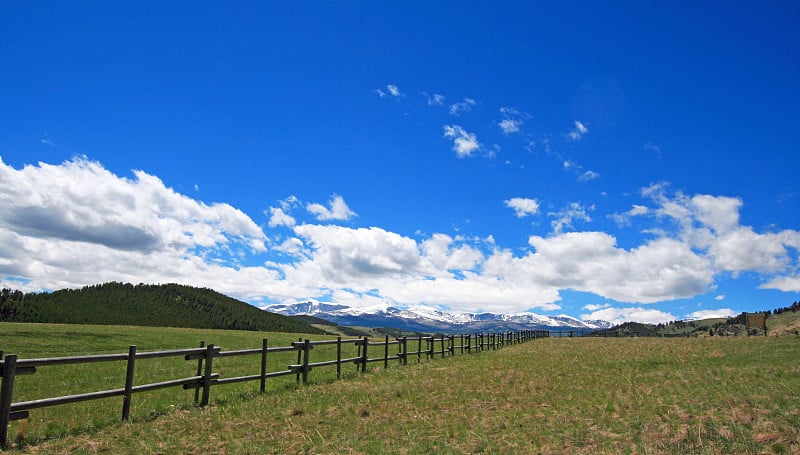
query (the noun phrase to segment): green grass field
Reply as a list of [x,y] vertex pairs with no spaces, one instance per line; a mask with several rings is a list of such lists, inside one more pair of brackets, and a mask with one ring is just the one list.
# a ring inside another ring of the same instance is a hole
[[[296,386],[293,377],[279,379],[264,396],[257,393],[258,383],[214,387],[209,408],[192,408],[190,393],[173,389],[164,391],[169,397],[134,397],[134,422],[119,424],[119,399],[91,403],[76,412],[60,412],[51,417],[64,423],[42,421],[45,409],[33,411],[16,450],[28,453],[318,453],[322,454],[515,453],[788,453],[800,453],[800,338],[789,336],[776,338],[584,338],[542,339],[497,350],[382,369],[382,364],[372,364],[369,373],[361,376],[350,367],[344,381],[333,381],[333,368],[313,370],[309,387]],[[201,338],[229,349],[259,346],[262,334],[168,329],[13,325],[0,326],[0,349],[30,356],[66,355],[89,351],[122,352],[132,343],[145,350],[196,346]],[[266,334],[273,346],[289,344],[297,335]],[[11,435],[19,433],[20,422],[12,422]],[[147,412],[149,400],[164,403]],[[76,417],[94,421],[76,426]],[[20,377],[19,386],[38,375]]]

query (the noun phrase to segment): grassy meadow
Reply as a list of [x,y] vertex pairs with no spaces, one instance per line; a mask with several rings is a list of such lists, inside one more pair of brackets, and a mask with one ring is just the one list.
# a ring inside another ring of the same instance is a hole
[[[77,411],[56,413],[52,418],[68,424],[43,421],[43,413],[73,406],[33,410],[15,450],[26,453],[307,453],[312,454],[529,453],[754,453],[800,454],[800,337],[758,338],[583,338],[541,339],[503,349],[382,369],[382,363],[370,364],[369,374],[361,375],[350,365],[343,381],[334,381],[335,367],[313,369],[308,387],[296,386],[294,377],[274,379],[267,394],[259,395],[257,382],[213,387],[209,408],[192,408],[192,392],[175,389],[134,395],[132,423],[118,423],[121,398],[81,404]],[[270,339],[270,346],[286,345],[298,335],[267,334],[176,329],[16,325],[4,324],[0,329],[0,349],[27,357],[78,354],[80,345],[104,352],[125,352],[128,344],[138,344],[140,351],[196,346],[200,338],[223,346],[225,350],[259,346],[262,335]],[[250,364],[248,374],[257,373],[258,357],[229,359]],[[38,374],[18,378],[18,388],[35,378]],[[21,422],[11,422],[10,435],[19,433]],[[192,363],[179,360],[181,371],[192,370]],[[60,385],[66,388],[71,381],[63,375]],[[220,368],[245,368],[238,365],[223,365],[220,358]],[[92,421],[80,425],[76,418]]]

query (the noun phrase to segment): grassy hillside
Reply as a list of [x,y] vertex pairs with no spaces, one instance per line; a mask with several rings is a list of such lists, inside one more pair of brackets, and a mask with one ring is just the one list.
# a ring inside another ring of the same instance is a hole
[[158,326],[195,328],[312,333],[323,333],[323,331],[297,319],[266,312],[250,305],[210,290],[174,284],[158,285],[107,283],[74,290],[62,290],[49,293],[36,293],[24,294],[4,289],[0,297],[0,322],[20,322],[111,325]]
[[[632,322],[628,322],[594,333],[598,336],[611,337],[676,337],[721,336],[747,336],[744,313],[737,316],[729,318],[717,318],[689,321],[675,321],[665,324],[647,324]],[[769,336],[800,335],[800,302],[795,302],[790,306],[767,311],[767,332]],[[757,335],[763,335],[762,331],[757,331]]]

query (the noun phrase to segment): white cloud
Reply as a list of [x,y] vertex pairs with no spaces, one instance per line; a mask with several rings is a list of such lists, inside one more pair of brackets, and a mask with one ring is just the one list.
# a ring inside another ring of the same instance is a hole
[[715,300],[720,301],[724,300],[727,297],[724,295],[717,295],[716,297],[715,295]]
[[647,143],[642,147],[646,150],[655,153],[655,155],[659,158],[661,157],[663,153],[661,148],[660,147],[656,145],[651,143]]
[[530,116],[527,114],[521,112],[514,108],[502,107],[500,111],[504,118],[498,124],[505,135],[517,133],[521,132],[521,127]]
[[291,216],[285,213],[282,208],[270,207],[269,210],[270,218],[268,224],[269,227],[273,228],[279,226],[284,226],[291,227],[296,224],[296,220]]
[[397,85],[391,84],[387,84],[385,89],[375,89],[374,92],[381,98],[385,97],[390,96],[397,98],[402,96],[401,92]]
[[640,205],[633,205],[631,209],[621,214],[612,214],[608,217],[615,221],[618,226],[622,227],[630,224],[630,220],[632,217],[645,215],[651,212],[648,207]]
[[458,116],[463,112],[467,112],[471,111],[472,107],[476,105],[476,101],[473,99],[465,97],[462,101],[450,105],[450,108],[449,112],[451,115]]
[[0,162],[0,255],[0,279],[4,285],[20,278],[27,281],[26,290],[58,289],[108,281],[147,282],[179,282],[213,287],[223,292],[239,289],[244,275],[249,274],[263,281],[271,281],[275,273],[263,268],[237,270],[216,265],[216,260],[233,261],[240,255],[266,251],[264,233],[247,215],[227,204],[204,204],[166,187],[161,180],[142,171],[135,171],[133,179],[117,177],[97,163],[82,157],[57,165],[41,164],[17,170]]
[[504,119],[497,124],[502,129],[503,133],[507,135],[519,132],[520,128],[523,123],[521,120],[513,119]]
[[602,232],[570,232],[546,238],[531,236],[528,242],[536,251],[515,262],[515,266],[536,276],[538,285],[548,285],[560,289],[573,289],[594,294],[619,301],[648,303],[692,296],[706,292],[712,282],[713,272],[709,261],[698,255],[685,245],[670,239],[656,239],[631,250],[618,248],[614,237]]
[[133,180],[118,178],[98,164],[81,157],[57,166],[42,163],[17,170],[0,163],[0,181],[4,189],[0,193],[0,229],[6,229],[27,237],[56,239],[102,245],[116,249],[147,252],[165,248],[213,247],[230,243],[231,238],[242,239],[254,249],[264,251],[265,236],[258,226],[242,212],[226,204],[205,205],[164,186],[161,180],[142,171],[135,171]]
[[716,318],[728,318],[736,316],[738,313],[730,309],[726,308],[710,310],[702,310],[693,312],[686,315],[684,319],[691,320],[696,320]]
[[580,121],[574,121],[574,129],[568,133],[567,132],[567,137],[572,140],[576,141],[580,139],[589,131],[587,127]]
[[[604,232],[562,232],[577,220],[588,221],[591,210],[575,202],[553,216],[553,231],[548,237],[530,236],[527,250],[504,248],[490,234],[479,238],[435,233],[418,240],[377,227],[349,228],[334,225],[298,224],[289,213],[303,205],[293,195],[266,211],[271,225],[291,227],[293,235],[276,239],[267,251],[265,233],[246,214],[226,204],[205,204],[174,191],[154,176],[138,170],[131,179],[116,176],[97,163],[81,158],[58,165],[41,164],[17,170],[0,162],[0,285],[30,291],[76,287],[106,281],[159,283],[174,282],[210,287],[246,301],[293,301],[306,298],[346,299],[356,304],[434,305],[458,311],[494,311],[557,310],[563,290],[591,293],[601,298],[636,305],[698,296],[715,289],[715,277],[724,272],[754,271],[764,275],[762,288],[800,291],[797,257],[800,233],[790,230],[764,234],[739,224],[738,212],[743,205],[736,199],[719,197],[668,195],[665,185],[652,185],[641,192],[653,201],[652,207],[634,205],[624,216],[642,216],[656,223],[650,230],[656,238],[622,249],[614,236]],[[587,319],[634,320],[657,322],[676,318],[656,310],[586,305]],[[340,196],[333,196],[328,205],[310,204],[304,206],[322,221],[356,216]],[[504,203],[522,217],[540,212],[538,200],[512,197]],[[264,265],[242,265],[245,260]]]
[[760,286],[759,288],[764,289],[773,289],[780,290],[786,292],[800,292],[800,276],[779,276]]
[[516,197],[504,201],[506,206],[515,210],[515,215],[519,218],[536,214],[539,210],[539,202],[534,199]]
[[697,195],[691,198],[691,208],[694,215],[698,222],[712,229],[718,234],[724,234],[729,232],[739,226],[739,211],[743,204],[740,199],[728,197],[704,195]]
[[311,203],[306,206],[306,210],[310,213],[316,216],[317,220],[323,221],[332,220],[347,220],[358,215],[350,209],[342,197],[338,195],[334,195],[329,202],[329,206],[327,207],[317,203]]
[[268,226],[272,228],[280,226],[293,227],[296,223],[295,218],[288,213],[300,205],[299,199],[296,196],[292,195],[283,200],[279,201],[279,207],[271,207],[264,213],[270,216]]
[[738,227],[738,228],[719,236],[712,238],[708,253],[714,260],[715,266],[720,269],[735,272],[747,271],[778,272],[787,268],[792,260],[786,247],[800,248],[800,232],[794,231],[785,231],[777,233],[759,234],[753,231],[752,227]]
[[609,308],[611,305],[607,303],[603,304],[588,304],[583,307],[583,309],[590,311],[595,311],[606,308]]
[[594,180],[600,177],[600,174],[596,172],[589,170],[588,170],[582,174],[577,178],[581,182],[587,182],[593,180]]
[[603,320],[608,321],[616,325],[628,322],[646,323],[650,324],[667,323],[678,319],[671,314],[654,309],[650,309],[639,307],[632,307],[630,308],[608,308],[596,311],[589,314],[583,314],[579,317],[583,320]]
[[444,125],[444,137],[454,140],[453,141],[452,150],[456,152],[457,156],[461,158],[472,156],[472,154],[480,149],[480,145],[475,134],[468,132],[458,125]]
[[294,256],[304,256],[306,250],[302,240],[292,237],[287,239],[279,245],[275,246],[273,249],[282,253]]
[[440,106],[444,105],[444,102],[445,98],[442,94],[434,94],[430,96],[427,98],[427,102],[428,106]]
[[551,212],[547,215],[557,218],[551,222],[551,225],[554,233],[559,234],[566,228],[573,228],[572,224],[574,220],[579,220],[587,222],[591,221],[588,211],[594,210],[594,206],[590,206],[588,209],[582,206],[580,203],[573,202],[559,212]]
[[[744,203],[740,199],[723,196],[697,195],[690,197],[678,192],[673,196],[667,195],[668,183],[660,182],[643,189],[642,194],[653,199],[660,206],[651,211],[657,218],[674,220],[678,227],[677,237],[692,247],[704,251],[712,261],[716,270],[737,273],[748,271],[763,273],[784,273],[792,267],[797,267],[796,261],[790,253],[789,249],[800,250],[800,232],[793,230],[762,234],[755,232],[752,227],[740,225],[740,210]],[[770,283],[784,283],[780,288],[792,289],[791,280],[782,281],[779,275],[761,287],[771,287]]]

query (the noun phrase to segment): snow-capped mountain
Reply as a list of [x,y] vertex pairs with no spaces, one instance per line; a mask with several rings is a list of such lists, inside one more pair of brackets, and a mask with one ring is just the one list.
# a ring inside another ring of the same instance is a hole
[[437,331],[453,333],[483,331],[501,331],[531,329],[560,330],[591,330],[608,328],[613,325],[605,321],[582,321],[567,315],[546,316],[528,312],[508,314],[486,313],[451,313],[424,306],[418,306],[402,309],[386,305],[378,305],[367,308],[357,308],[339,304],[308,301],[291,304],[278,304],[268,305],[262,308],[267,311],[289,316],[298,315],[309,315],[345,326],[378,327],[393,327],[408,330],[427,332]]

